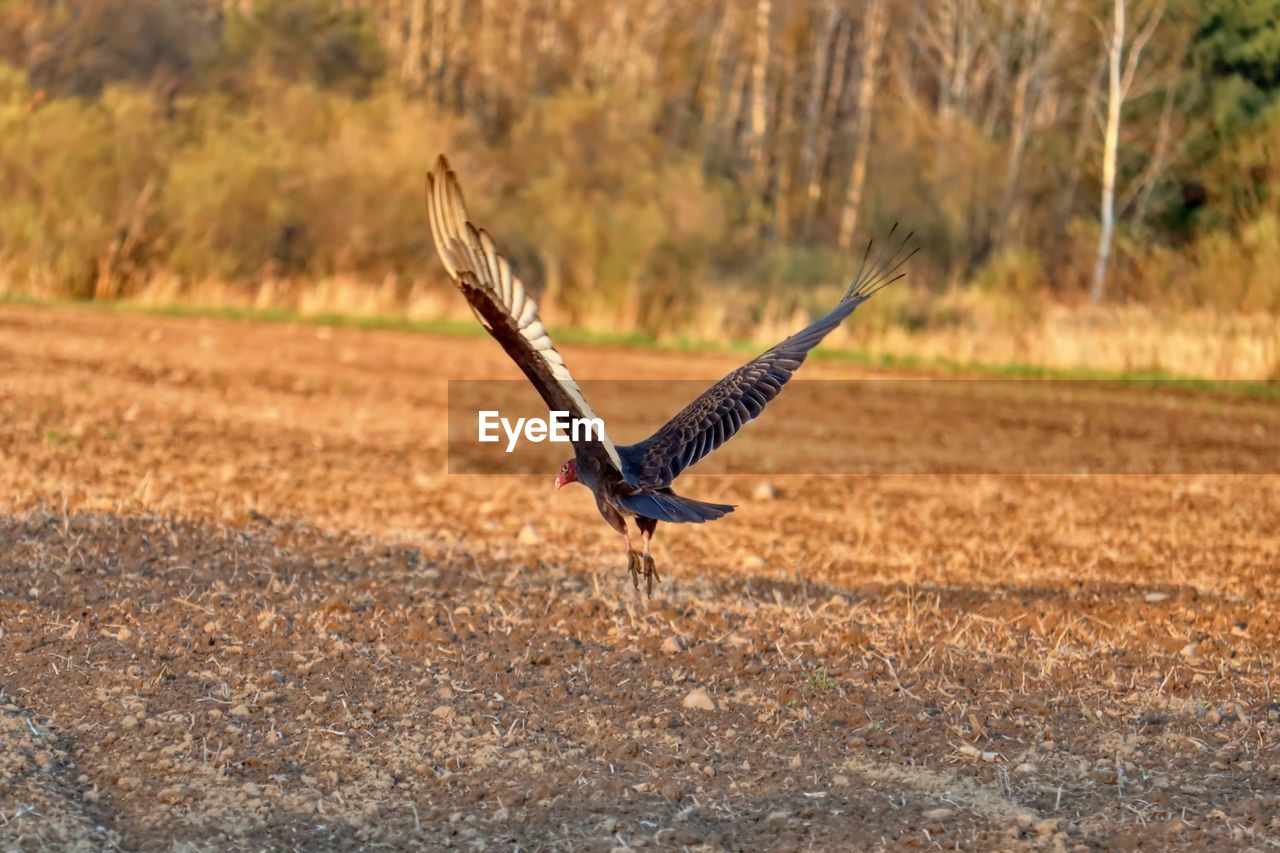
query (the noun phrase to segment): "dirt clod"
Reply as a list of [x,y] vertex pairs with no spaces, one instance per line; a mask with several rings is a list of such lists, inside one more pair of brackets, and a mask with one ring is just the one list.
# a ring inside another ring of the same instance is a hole
[[764,481],[754,487],[752,491],[752,496],[755,501],[771,501],[778,497],[778,488],[770,482]]
[[717,707],[705,689],[701,688],[696,688],[687,693],[682,702],[682,706],[685,708],[707,711],[715,711]]

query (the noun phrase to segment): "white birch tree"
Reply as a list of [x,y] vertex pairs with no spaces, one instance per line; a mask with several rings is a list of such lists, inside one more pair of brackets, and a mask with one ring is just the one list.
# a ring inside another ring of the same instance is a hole
[[1164,2],[1154,4],[1147,9],[1144,22],[1126,52],[1126,29],[1129,0],[1113,0],[1112,21],[1107,41],[1108,83],[1107,110],[1104,131],[1099,243],[1090,288],[1090,299],[1095,304],[1100,304],[1104,297],[1116,221],[1115,203],[1118,153],[1123,105],[1132,90],[1142,52],[1156,29],[1164,10]]

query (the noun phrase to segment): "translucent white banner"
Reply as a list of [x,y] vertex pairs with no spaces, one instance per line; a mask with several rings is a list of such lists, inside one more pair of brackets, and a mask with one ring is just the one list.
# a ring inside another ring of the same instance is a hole
[[[727,443],[691,469],[700,474],[1280,474],[1280,400],[1268,386],[1163,382],[1153,385],[1123,381],[945,379],[797,380],[790,382],[764,412]],[[567,415],[552,414],[527,381],[453,380],[449,382],[449,472],[457,474],[548,474],[573,454],[572,443],[555,440],[558,425],[571,430]],[[585,394],[615,445],[627,445],[646,438],[708,389],[710,381],[619,380],[583,382]]]

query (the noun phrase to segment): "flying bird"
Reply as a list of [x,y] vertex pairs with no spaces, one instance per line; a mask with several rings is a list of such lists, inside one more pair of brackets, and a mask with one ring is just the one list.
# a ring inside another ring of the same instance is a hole
[[[671,486],[680,474],[729,440],[776,396],[813,349],[865,300],[905,274],[898,271],[915,251],[903,254],[911,236],[870,262],[870,243],[859,273],[845,295],[827,314],[721,379],[648,438],[633,445],[618,446],[602,431],[573,441],[574,457],[564,462],[554,482],[557,489],[576,481],[591,490],[602,518],[622,536],[629,574],[637,590],[643,577],[649,596],[659,576],[649,547],[658,523],[702,523],[717,519],[734,510],[732,505],[705,502],[675,494]],[[480,321],[532,383],[551,411],[567,411],[572,419],[597,418],[539,318],[537,306],[489,235],[469,220],[461,188],[444,155],[427,176],[427,204],[431,231],[442,263]],[[627,520],[638,528],[643,549],[635,551]]]

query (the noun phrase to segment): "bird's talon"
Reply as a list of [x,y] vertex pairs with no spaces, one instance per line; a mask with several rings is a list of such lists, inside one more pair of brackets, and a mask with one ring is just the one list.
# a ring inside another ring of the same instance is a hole
[[628,550],[628,570],[631,576],[635,590],[639,592],[640,586],[640,579],[642,572],[643,562],[641,554],[633,550]]
[[648,597],[652,596],[655,583],[661,583],[661,578],[656,568],[655,562],[650,554],[645,553],[641,555],[643,564],[643,573],[646,579],[646,589]]

